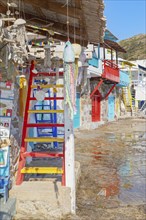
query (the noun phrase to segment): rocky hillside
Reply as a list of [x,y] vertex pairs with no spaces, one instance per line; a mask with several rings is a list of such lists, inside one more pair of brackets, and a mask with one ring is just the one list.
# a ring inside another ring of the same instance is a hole
[[127,53],[123,54],[125,53],[120,53],[119,56],[120,57],[127,60],[137,60],[146,59],[146,34],[138,34],[140,35],[136,35],[132,37],[118,42],[127,52]]

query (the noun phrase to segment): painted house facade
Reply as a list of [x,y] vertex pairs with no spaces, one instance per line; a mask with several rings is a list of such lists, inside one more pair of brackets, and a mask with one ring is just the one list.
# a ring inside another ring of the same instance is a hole
[[146,89],[145,91],[146,85],[146,60],[142,60],[130,61],[131,62],[121,59],[119,59],[119,66],[121,67],[122,71],[126,72],[128,75],[129,73],[130,83],[128,87],[123,89],[122,94],[123,92],[123,99],[125,107],[127,110],[128,112],[128,107],[133,113],[138,113],[140,109],[143,109],[143,111],[145,107],[146,95]]
[[[133,62],[135,65],[135,71],[131,70],[131,73],[132,77],[131,81],[133,88],[135,91],[135,100],[137,101],[137,105],[138,109],[142,109],[146,107],[145,105],[146,99],[146,60],[136,60],[138,61],[133,61]],[[137,72],[136,73],[136,74],[133,73]]]
[[85,53],[87,54],[92,52],[92,59],[89,55],[88,62],[89,65],[87,69],[87,83],[88,91],[81,95],[81,128],[96,128],[100,124],[106,121],[111,121],[117,118],[121,115],[121,99],[122,101],[121,92],[123,87],[127,87],[130,82],[129,74],[126,72],[119,69],[118,62],[118,52],[125,52],[125,50],[118,45],[116,37],[110,32],[106,30],[104,39],[104,43],[96,46],[90,45]]
[[[104,39],[104,43],[96,45],[88,44],[87,48],[82,48],[82,51],[78,61],[78,76],[76,86],[76,111],[74,115],[74,129],[81,128],[95,128],[106,121],[111,121],[121,116],[121,88],[128,86],[129,82],[129,74],[119,69],[118,62],[118,52],[125,52],[125,50],[119,46],[117,42],[117,38],[110,32],[106,30]],[[64,43],[62,41],[60,44],[53,48],[53,56],[63,60]]]

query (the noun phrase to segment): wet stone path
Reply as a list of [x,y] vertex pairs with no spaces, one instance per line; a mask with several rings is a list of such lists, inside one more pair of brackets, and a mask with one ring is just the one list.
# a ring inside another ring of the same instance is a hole
[[95,130],[85,131],[79,131],[75,132],[76,160],[80,162],[81,166],[81,176],[77,191],[77,211],[76,216],[68,216],[64,219],[87,220],[146,220],[146,119],[126,119],[124,120],[120,120],[116,122],[112,122],[102,126]]

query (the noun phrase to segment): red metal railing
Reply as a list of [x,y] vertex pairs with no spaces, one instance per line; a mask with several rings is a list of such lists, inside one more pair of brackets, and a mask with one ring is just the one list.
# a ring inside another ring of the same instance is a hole
[[114,82],[119,82],[120,80],[119,75],[120,77],[118,65],[115,64],[114,61],[108,60],[104,60],[104,68],[102,76],[102,78],[104,78]]

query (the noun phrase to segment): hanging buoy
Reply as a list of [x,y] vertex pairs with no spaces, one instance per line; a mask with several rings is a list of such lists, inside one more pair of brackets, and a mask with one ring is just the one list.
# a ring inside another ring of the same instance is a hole
[[67,41],[65,45],[63,56],[63,58],[65,63],[74,63],[75,61],[75,56],[73,48],[71,43],[69,42],[71,41]]
[[79,57],[81,53],[82,48],[80,44],[78,44],[74,43],[73,45],[72,43],[73,51],[74,49],[75,58],[79,58]]

